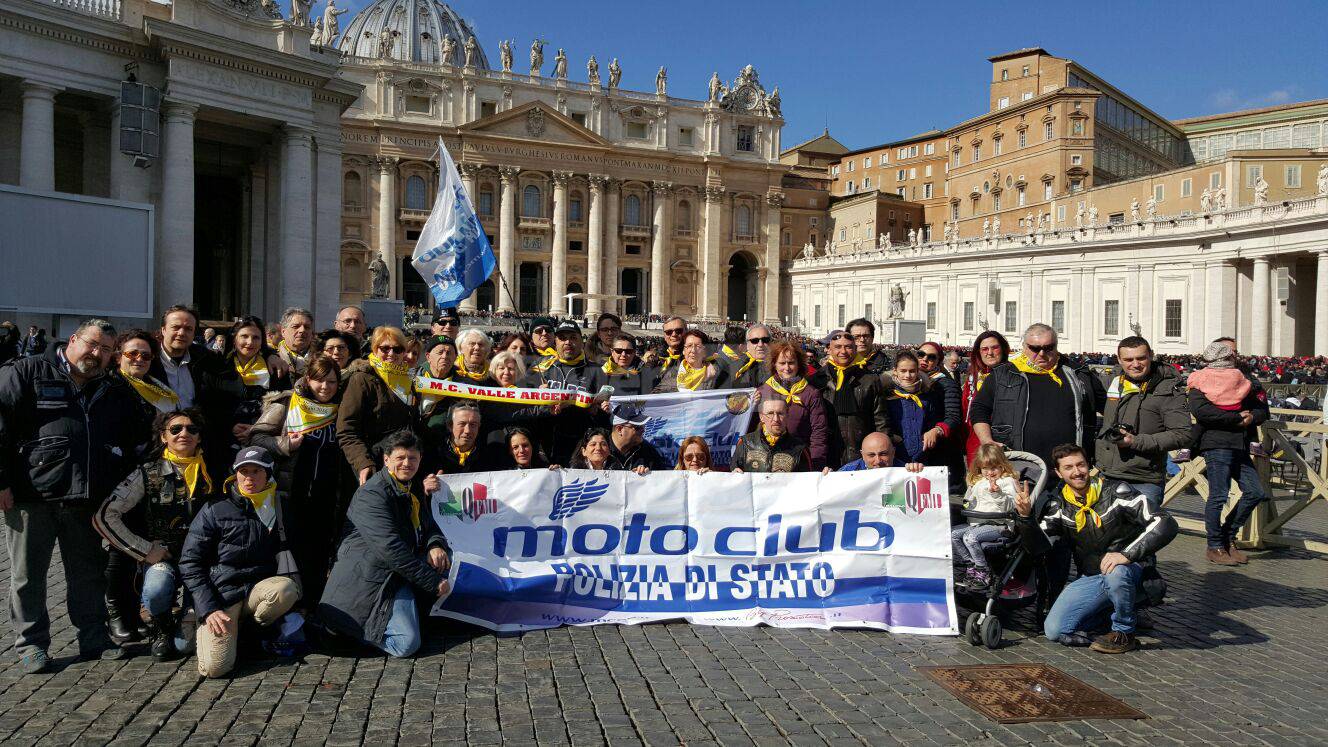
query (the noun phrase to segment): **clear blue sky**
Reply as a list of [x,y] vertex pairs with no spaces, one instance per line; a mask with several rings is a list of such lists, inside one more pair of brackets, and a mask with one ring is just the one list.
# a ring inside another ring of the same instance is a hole
[[[876,0],[797,2],[793,0],[624,2],[620,0],[508,0],[504,2],[457,0],[449,4],[471,23],[492,64],[497,65],[499,39],[516,39],[516,70],[525,66],[532,37],[546,38],[546,76],[557,48],[566,47],[572,79],[585,80],[585,61],[593,52],[604,67],[616,55],[624,68],[623,87],[653,91],[656,70],[668,66],[670,94],[702,99],[712,70],[730,82],[744,64],[754,64],[767,90],[779,85],[786,122],[782,143],[787,147],[818,134],[825,125],[849,148],[864,147],[951,125],[985,111],[991,55],[1038,45],[1053,54],[1075,60],[1167,118],[1181,118],[1328,96],[1328,1],[1284,2],[1145,2],[1104,0],[1094,3],[911,2]],[[368,5],[371,0],[349,0],[352,11]]]

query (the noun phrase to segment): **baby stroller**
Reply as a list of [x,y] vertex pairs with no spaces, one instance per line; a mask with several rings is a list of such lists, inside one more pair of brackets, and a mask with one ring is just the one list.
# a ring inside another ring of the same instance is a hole
[[[1045,616],[1047,589],[1045,573],[1040,572],[1038,564],[1013,531],[1007,530],[995,541],[983,544],[983,550],[993,570],[993,581],[985,590],[971,589],[958,583],[954,589],[966,607],[982,609],[967,616],[964,626],[964,635],[971,645],[983,645],[989,649],[1000,647],[1003,633],[1002,624],[996,613],[998,603],[1008,609],[1035,603],[1039,625]],[[1034,500],[1033,516],[1040,516],[1046,502],[1043,492],[1048,478],[1046,466],[1040,457],[1028,452],[1010,450],[1004,453],[1015,469],[1017,485],[1027,482],[1031,485],[1029,494]],[[971,523],[986,521],[1002,521],[1016,518],[1013,514],[980,512],[964,509],[959,513]]]

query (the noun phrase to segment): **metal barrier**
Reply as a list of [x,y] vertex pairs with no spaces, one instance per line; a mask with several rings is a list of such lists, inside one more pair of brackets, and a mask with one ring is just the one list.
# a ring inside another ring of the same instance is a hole
[[[1288,522],[1317,500],[1328,501],[1328,460],[1324,457],[1328,442],[1328,427],[1322,414],[1310,411],[1272,408],[1273,418],[1260,427],[1261,444],[1266,455],[1253,457],[1263,489],[1269,500],[1261,503],[1242,530],[1237,541],[1238,546],[1261,549],[1271,546],[1296,547],[1328,555],[1328,542],[1286,536],[1281,532]],[[1164,506],[1192,487],[1206,502],[1209,489],[1203,457],[1196,457],[1181,464],[1180,472],[1167,482],[1163,499]],[[1201,532],[1205,529],[1203,520],[1175,517],[1182,528]],[[1240,495],[1239,487],[1233,484],[1223,515],[1234,506]],[[1285,509],[1277,509],[1277,500],[1287,500],[1288,491],[1293,504]],[[1302,488],[1307,493],[1299,498]]]

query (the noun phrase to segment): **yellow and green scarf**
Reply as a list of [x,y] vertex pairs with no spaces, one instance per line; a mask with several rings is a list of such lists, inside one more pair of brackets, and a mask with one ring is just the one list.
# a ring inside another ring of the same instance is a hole
[[1046,370],[1039,368],[1026,359],[1024,355],[1021,353],[1009,359],[1019,371],[1026,374],[1043,375],[1049,376],[1058,386],[1063,386],[1063,382],[1054,369]]
[[206,486],[207,494],[213,493],[213,482],[207,470],[201,449],[192,457],[180,456],[165,448],[161,456],[182,471],[191,498],[195,495],[200,477]]
[[259,491],[255,493],[248,493],[238,486],[237,478],[233,475],[226,480],[226,486],[235,484],[236,492],[250,502],[259,518],[266,527],[270,529],[274,526],[276,518],[276,483],[272,479]]
[[384,361],[375,353],[371,353],[368,358],[370,365],[391,391],[404,403],[408,405],[412,405],[413,387],[413,380],[404,364],[391,364]]
[[1100,497],[1103,483],[1100,478],[1090,482],[1087,493],[1082,502],[1068,485],[1062,486],[1062,496],[1068,504],[1077,508],[1078,510],[1075,516],[1076,531],[1082,531],[1086,525],[1089,517],[1093,519],[1095,526],[1100,527],[1102,523],[1099,515],[1092,507]]

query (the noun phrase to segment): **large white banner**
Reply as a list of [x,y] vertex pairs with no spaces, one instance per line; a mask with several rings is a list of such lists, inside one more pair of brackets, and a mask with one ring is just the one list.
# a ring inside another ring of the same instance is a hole
[[657,472],[642,476],[627,472],[526,470],[443,476],[444,487],[431,497],[431,508],[453,551],[450,594],[436,604],[433,613],[503,631],[608,623],[633,624],[672,619],[706,624],[748,626],[761,623],[787,627],[864,627],[911,633],[956,634],[945,468],[929,468],[918,474],[895,468],[842,473],[756,474]]
[[680,443],[687,437],[697,435],[706,438],[714,468],[729,468],[733,449],[739,438],[751,424],[755,398],[755,389],[738,390],[709,390],[643,395],[612,396],[611,404],[638,407],[650,418],[644,429],[643,438],[655,448],[666,465],[676,465]]

